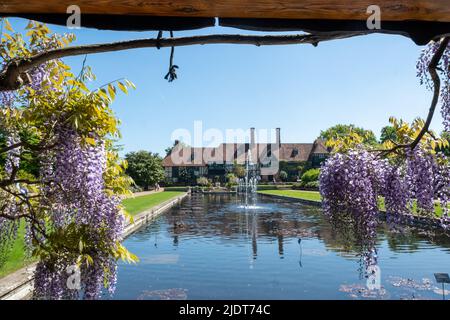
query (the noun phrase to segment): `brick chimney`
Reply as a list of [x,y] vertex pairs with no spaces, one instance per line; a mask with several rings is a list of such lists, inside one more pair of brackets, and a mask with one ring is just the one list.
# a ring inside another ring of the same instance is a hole
[[281,145],[280,130],[280,128],[276,128],[276,143],[278,146],[279,148]]
[[250,129],[250,144],[251,146],[255,145],[255,128],[253,127],[251,128]]

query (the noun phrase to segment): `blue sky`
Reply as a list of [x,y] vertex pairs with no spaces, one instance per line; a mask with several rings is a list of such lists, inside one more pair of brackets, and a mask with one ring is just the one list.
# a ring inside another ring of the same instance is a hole
[[[388,124],[389,115],[411,121],[418,116],[425,118],[432,94],[421,86],[416,76],[415,66],[422,47],[418,47],[407,37],[389,35],[368,36],[322,43],[317,47],[302,45],[259,47],[243,45],[216,45],[181,47],[175,49],[175,63],[180,67],[177,80],[169,84],[164,78],[168,68],[170,49],[140,49],[87,56],[87,62],[96,74],[98,85],[124,77],[134,82],[138,88],[127,95],[120,95],[112,106],[121,123],[123,153],[143,149],[161,153],[171,144],[171,133],[181,127],[193,131],[194,121],[202,120],[204,129],[216,128],[221,130],[252,127],[269,129],[280,127],[282,142],[311,142],[318,136],[320,131],[338,123],[351,123],[372,130],[378,135],[382,127]],[[76,44],[97,43],[155,36],[157,32],[117,32],[82,29],[70,31],[77,35]],[[176,32],[174,36],[219,33],[252,33],[247,31],[216,27],[187,32]],[[72,57],[65,60],[75,71],[79,71],[83,57]],[[442,131],[441,116],[437,113],[431,127],[438,132]],[[11,19],[13,25],[18,32],[25,26],[26,20]],[[69,32],[67,28],[51,26],[52,31]]]

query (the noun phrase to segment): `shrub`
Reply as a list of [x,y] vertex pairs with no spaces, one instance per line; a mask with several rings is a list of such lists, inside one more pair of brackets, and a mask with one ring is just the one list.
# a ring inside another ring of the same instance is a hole
[[319,188],[319,181],[312,181],[305,183],[303,182],[297,183],[292,186],[292,189],[297,190],[305,190],[303,189],[312,190],[318,190]]
[[243,178],[245,175],[245,167],[243,165],[235,163],[233,170],[234,175],[238,177],[239,178]]
[[281,180],[283,181],[287,181],[288,177],[288,175],[286,171],[280,171],[279,175]]
[[226,180],[228,184],[232,185],[236,185],[238,183],[237,179],[239,179],[232,173],[228,173],[226,176]]
[[310,182],[317,181],[319,177],[320,171],[319,169],[310,169],[304,173],[301,178],[301,182],[304,184],[306,184]]
[[171,187],[164,187],[164,191],[177,191],[184,192],[188,191],[188,187],[184,186],[175,186]]
[[202,186],[209,186],[211,184],[209,180],[205,177],[198,177],[196,183],[197,181],[197,185]]
[[133,193],[142,192],[143,190],[142,188],[137,185],[134,185],[130,186],[130,191]]
[[312,189],[318,189],[319,187],[319,181],[312,181],[305,184],[306,189],[307,188]]
[[257,186],[258,191],[259,190],[280,190],[291,189],[292,185],[291,184],[275,185],[261,185],[263,184]]

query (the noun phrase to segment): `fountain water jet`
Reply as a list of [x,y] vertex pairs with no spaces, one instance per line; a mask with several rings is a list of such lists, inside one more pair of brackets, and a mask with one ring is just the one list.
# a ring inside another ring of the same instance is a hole
[[249,199],[254,200],[257,190],[257,185],[259,180],[259,176],[257,175],[256,164],[252,161],[252,157],[251,150],[249,150],[246,157],[245,164],[245,173],[244,177],[238,180],[238,185],[236,190],[238,194],[243,194],[245,201],[245,208],[251,208],[255,206],[249,206]]

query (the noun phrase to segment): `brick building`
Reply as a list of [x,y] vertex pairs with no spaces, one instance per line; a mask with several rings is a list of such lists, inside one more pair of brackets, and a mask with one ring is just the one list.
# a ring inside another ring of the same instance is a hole
[[257,164],[258,173],[263,181],[268,181],[279,180],[278,177],[281,163],[284,167],[290,167],[294,168],[298,165],[306,165],[309,167],[319,167],[329,154],[329,151],[322,140],[318,139],[311,143],[282,143],[280,127],[276,129],[276,139],[275,143],[255,143],[255,128],[250,128],[250,143],[223,143],[214,148],[208,147],[191,147],[180,144],[177,140],[172,150],[163,160],[166,176],[166,180],[174,183],[179,182],[187,176],[194,181],[197,177],[204,176],[210,178],[219,178],[223,180],[226,174],[233,171],[235,165],[244,165],[247,158],[251,155],[251,161]]

